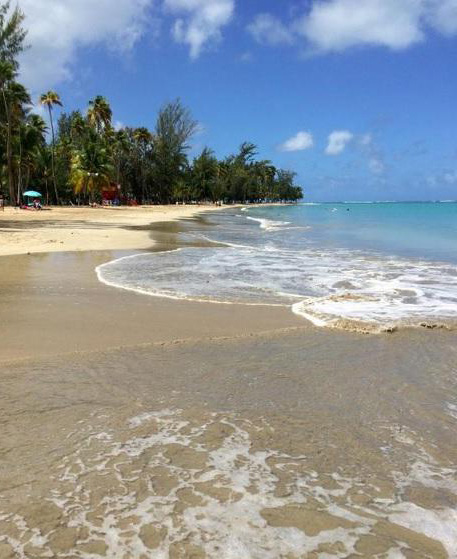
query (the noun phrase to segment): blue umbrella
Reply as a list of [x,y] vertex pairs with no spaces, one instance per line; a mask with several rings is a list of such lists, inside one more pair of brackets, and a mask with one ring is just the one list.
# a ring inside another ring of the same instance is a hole
[[42,196],[43,195],[38,192],[34,191],[28,191],[23,194],[24,197],[41,198]]

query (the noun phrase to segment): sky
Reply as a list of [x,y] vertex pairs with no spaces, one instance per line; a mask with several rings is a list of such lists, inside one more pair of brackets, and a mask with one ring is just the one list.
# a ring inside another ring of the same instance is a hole
[[235,152],[243,140],[256,143],[261,159],[271,159],[276,166],[295,171],[308,201],[369,200],[457,200],[457,0],[96,0],[18,0],[26,15],[29,48],[21,58],[21,77],[37,100],[40,93],[54,88],[61,96],[65,111],[87,108],[88,100],[100,94],[109,99],[117,126],[154,126],[157,112],[164,103],[179,97],[200,124],[189,155],[193,157],[205,146],[211,146],[220,158]]

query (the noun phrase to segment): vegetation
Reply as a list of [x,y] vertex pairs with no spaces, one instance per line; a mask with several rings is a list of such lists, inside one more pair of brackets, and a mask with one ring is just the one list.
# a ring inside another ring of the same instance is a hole
[[219,161],[212,149],[205,147],[193,161],[189,161],[190,142],[197,130],[197,123],[179,99],[164,105],[159,112],[154,130],[143,127],[117,130],[112,125],[112,111],[108,100],[101,95],[90,101],[84,114],[80,111],[62,112],[55,127],[54,110],[63,106],[58,93],[50,91],[41,95],[39,102],[48,111],[50,131],[43,119],[32,112],[32,102],[26,89],[17,81],[18,71],[17,57],[25,48],[26,31],[22,27],[24,16],[19,8],[11,9],[10,2],[0,4],[0,193],[12,204],[22,203],[22,193],[29,189],[38,190],[45,195],[46,203],[80,203],[100,201],[103,193],[110,192],[111,197],[121,203],[149,204],[204,201],[219,202],[295,201],[302,197],[302,189],[294,184],[295,173],[278,169],[269,161],[256,159],[257,147],[245,141],[236,153]]

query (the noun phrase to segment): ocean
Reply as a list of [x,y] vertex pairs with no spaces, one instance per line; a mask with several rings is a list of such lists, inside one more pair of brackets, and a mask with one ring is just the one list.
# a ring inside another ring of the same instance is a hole
[[119,259],[100,266],[97,271],[100,280],[109,285],[155,296],[230,304],[267,305],[289,306],[291,311],[318,326],[373,332],[388,331],[406,326],[439,327],[454,327],[457,317],[457,203],[400,203],[396,202],[370,203],[334,203],[263,206],[247,206],[213,214],[199,227],[195,226],[187,234],[187,246],[171,251],[144,253]]

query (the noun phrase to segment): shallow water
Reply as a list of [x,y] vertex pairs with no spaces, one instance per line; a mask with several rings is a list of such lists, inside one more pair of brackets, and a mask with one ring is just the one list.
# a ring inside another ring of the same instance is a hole
[[156,296],[228,303],[263,304],[288,306],[292,311],[319,326],[371,331],[389,330],[403,326],[455,327],[457,318],[457,203],[425,204],[380,204],[308,205],[256,208],[248,208],[210,216],[211,227],[196,224],[180,238],[188,245],[174,251],[144,254],[111,262],[98,268],[99,279],[109,285]]
[[[207,306],[232,313],[232,323],[240,320],[239,334],[213,339],[200,333],[203,304],[171,303],[148,296],[144,305],[159,330],[167,323],[167,305],[182,307],[173,320],[194,322],[196,339],[143,343],[135,347],[27,359],[0,366],[1,389],[0,394],[0,558],[137,559],[258,559],[371,558],[376,559],[457,558],[457,332],[443,330],[404,329],[392,335],[369,336],[334,329],[305,327],[267,333],[246,329],[239,306]],[[273,232],[260,228],[257,222],[229,214],[154,228],[162,248],[183,250],[115,261],[128,264],[129,274],[138,259],[154,275],[160,262],[163,285],[175,297],[177,275],[183,290],[196,286],[190,279],[202,266],[175,259],[170,275],[165,261],[188,251],[204,251],[205,257],[222,262],[230,284],[239,269],[251,273],[247,260],[260,258],[252,243]],[[143,298],[95,283],[92,304],[106,291],[106,304],[90,308],[122,322],[122,313],[108,314],[109,309],[125,308],[125,317],[137,312]],[[227,233],[247,240],[250,253],[237,261],[235,255],[212,257],[213,251],[229,252],[234,246],[217,246],[207,239],[223,240]],[[75,255],[75,274],[60,278],[63,299],[85,306],[76,296],[81,255]],[[200,274],[206,290],[219,290],[221,267],[215,276]],[[43,304],[55,298],[55,288],[45,275],[42,281]],[[120,325],[111,318],[96,324],[108,331],[100,347]],[[257,288],[270,261],[261,261],[252,279]],[[264,286],[272,304],[284,304],[276,290]],[[62,306],[61,321],[63,332],[70,309]],[[257,294],[249,284],[243,292],[239,285],[232,293]],[[16,335],[25,335],[24,325],[19,321]],[[16,278],[9,288],[9,296],[14,297]],[[38,311],[31,298],[28,310]],[[89,324],[86,331],[99,336]]]
[[457,557],[456,379],[457,347],[454,333],[424,332],[375,337],[323,331],[305,337],[302,333],[254,336],[230,341],[169,344],[81,356],[49,359],[10,366],[2,375],[1,411],[3,460],[0,472],[0,553],[14,550],[12,557],[146,558],[273,558],[296,559],[304,557]]

